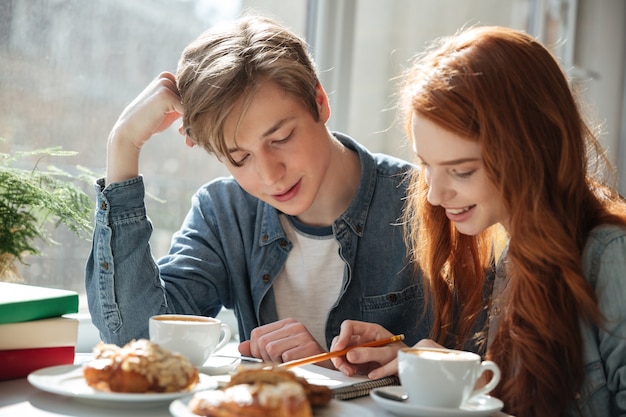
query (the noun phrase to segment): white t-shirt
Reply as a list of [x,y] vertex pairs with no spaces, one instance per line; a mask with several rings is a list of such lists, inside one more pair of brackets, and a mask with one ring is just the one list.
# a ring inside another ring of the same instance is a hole
[[292,318],[304,324],[319,344],[326,350],[325,328],[329,311],[335,305],[342,286],[345,264],[339,255],[339,246],[333,234],[331,227],[315,228],[300,224],[294,219],[281,214],[281,223],[287,235],[293,246],[289,254],[286,264],[279,274],[273,285],[278,317],[279,319]]

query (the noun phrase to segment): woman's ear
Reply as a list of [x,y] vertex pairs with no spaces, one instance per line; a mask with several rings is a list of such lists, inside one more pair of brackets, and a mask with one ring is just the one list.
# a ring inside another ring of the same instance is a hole
[[331,113],[330,105],[329,102],[328,97],[320,82],[318,83],[316,89],[316,102],[318,109],[318,111],[320,122],[325,123],[329,120]]

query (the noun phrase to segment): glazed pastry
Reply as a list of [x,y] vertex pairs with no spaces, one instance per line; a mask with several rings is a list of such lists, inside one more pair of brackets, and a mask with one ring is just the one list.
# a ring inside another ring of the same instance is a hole
[[313,407],[326,405],[332,398],[332,392],[327,386],[311,384],[303,378],[296,375],[291,371],[276,367],[270,368],[265,367],[261,368],[244,368],[232,376],[228,385],[231,386],[241,384],[261,382],[271,384],[276,384],[282,382],[296,382],[302,386],[309,402]]
[[88,385],[98,390],[125,393],[174,392],[192,389],[197,383],[199,379],[198,370],[183,356],[165,349],[145,339],[134,340],[122,347],[111,344],[99,343],[94,349],[95,359],[83,365],[83,374]]
[[188,406],[194,414],[207,417],[311,417],[313,412],[301,385],[295,382],[282,382],[275,385],[265,383],[241,384],[227,387],[222,390],[204,391],[197,392],[190,401]]
[[230,382],[221,390],[197,392],[187,406],[195,414],[207,417],[285,417],[289,416],[300,417],[312,417],[312,408],[325,405],[331,400],[331,392],[328,387],[310,384],[304,379],[287,370],[262,367],[264,368],[243,368],[233,375]]

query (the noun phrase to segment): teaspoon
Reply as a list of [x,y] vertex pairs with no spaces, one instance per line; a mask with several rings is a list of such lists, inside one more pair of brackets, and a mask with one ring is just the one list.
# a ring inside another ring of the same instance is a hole
[[407,400],[409,396],[405,393],[393,393],[383,389],[382,389],[380,390],[375,391],[375,394],[383,398],[394,401],[403,402]]

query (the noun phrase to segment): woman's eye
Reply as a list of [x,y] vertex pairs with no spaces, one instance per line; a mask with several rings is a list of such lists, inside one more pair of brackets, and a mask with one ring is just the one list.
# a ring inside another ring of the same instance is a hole
[[458,177],[458,178],[465,179],[470,177],[476,170],[472,170],[468,171],[459,172],[455,170],[453,170],[454,175]]

